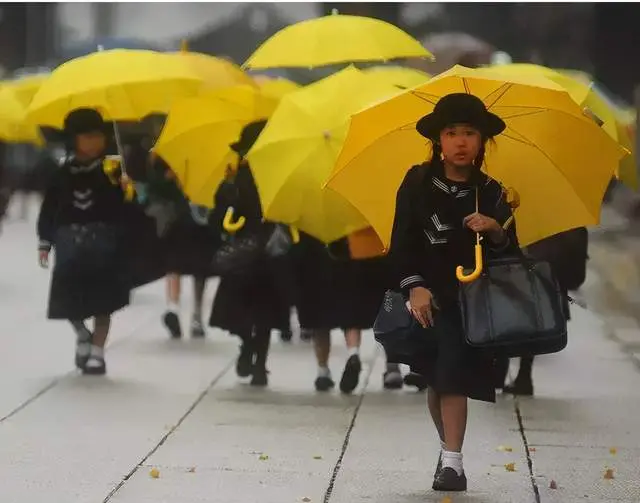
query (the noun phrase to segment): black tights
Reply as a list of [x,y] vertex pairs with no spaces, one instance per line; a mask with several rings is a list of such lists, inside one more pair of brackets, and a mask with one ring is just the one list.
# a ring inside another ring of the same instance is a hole
[[271,329],[258,326],[254,326],[251,333],[240,334],[239,336],[242,342],[242,350],[253,354],[253,362],[256,368],[265,369],[270,343]]

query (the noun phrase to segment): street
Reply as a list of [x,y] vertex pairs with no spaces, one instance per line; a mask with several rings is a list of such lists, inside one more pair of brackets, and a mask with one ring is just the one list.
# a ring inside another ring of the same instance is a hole
[[[275,337],[269,363],[270,387],[263,391],[238,382],[234,369],[238,340],[211,328],[205,340],[170,341],[160,322],[164,304],[164,284],[156,283],[134,292],[132,307],[115,315],[107,358],[107,378],[81,377],[73,367],[74,335],[67,323],[46,321],[45,314],[49,273],[38,268],[33,214],[29,222],[8,221],[0,235],[0,490],[2,503],[197,503],[440,503],[557,503],[598,502],[637,503],[640,499],[640,376],[633,358],[633,345],[621,343],[621,334],[640,343],[640,328],[626,311],[614,312],[598,301],[612,294],[611,280],[603,277],[601,258],[584,288],[590,310],[573,306],[568,349],[556,355],[536,359],[534,371],[535,398],[516,399],[500,395],[495,405],[472,402],[463,462],[470,482],[468,494],[435,494],[430,487],[440,445],[427,417],[424,395],[407,390],[392,392],[382,390],[383,357],[369,332],[364,337],[362,383],[353,397],[314,392],[315,364],[310,344],[298,341],[286,346]],[[346,354],[340,333],[335,333],[332,372],[339,377]],[[184,280],[183,324],[189,320],[190,281]],[[207,314],[217,281],[210,281],[207,294]]]

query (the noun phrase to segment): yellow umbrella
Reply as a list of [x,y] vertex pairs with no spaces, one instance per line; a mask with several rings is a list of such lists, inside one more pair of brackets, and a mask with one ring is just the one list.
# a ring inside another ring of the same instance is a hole
[[237,155],[230,149],[229,145],[238,139],[244,126],[251,122],[268,118],[276,107],[277,101],[262,96],[254,86],[237,86],[204,93],[198,96],[177,101],[171,109],[165,126],[154,148],[154,152],[167,162],[177,177],[184,193],[195,204],[212,208],[214,193],[224,178],[227,166],[237,161]]
[[516,76],[541,75],[557,83],[565,89],[576,103],[582,107],[586,107],[603,122],[602,127],[614,140],[618,141],[618,137],[615,117],[612,110],[592,88],[590,83],[585,83],[581,78],[577,78],[543,66],[523,63],[524,64],[513,64],[501,65],[490,67],[509,77]]
[[139,120],[152,113],[166,113],[176,98],[194,95],[203,87],[203,78],[171,55],[152,51],[115,49],[95,53],[72,60],[55,69],[36,94],[28,109],[28,120],[38,125],[62,128],[66,115],[75,108],[86,107],[98,109],[106,120],[125,121]]
[[247,85],[251,86],[255,85],[253,79],[248,75],[238,66],[228,60],[201,53],[181,51],[170,55],[187,66],[189,70],[198,75],[204,83],[204,90],[226,87],[230,87],[238,85]]
[[3,83],[0,87],[0,140],[10,143],[31,143],[37,145],[42,145],[42,139],[37,127],[27,122],[26,117],[27,104],[23,103],[16,92],[17,87],[14,81],[7,83]]
[[364,72],[371,74],[374,74],[378,80],[384,79],[387,82],[392,85],[405,88],[412,88],[423,84],[428,81],[431,77],[429,74],[416,69],[399,66],[381,66],[368,67]]
[[316,67],[346,62],[369,61],[386,61],[397,58],[433,58],[432,54],[423,47],[421,43],[397,27],[384,21],[367,17],[335,14],[304,21],[289,26],[279,31],[262,44],[244,64],[244,68],[306,67]]
[[254,78],[262,94],[269,97],[279,100],[286,95],[301,88],[302,86],[290,80],[283,78],[272,78],[261,76],[254,77]]
[[355,114],[343,149],[327,185],[350,201],[367,219],[378,233],[385,245],[389,243],[394,213],[396,192],[407,170],[429,158],[430,143],[415,131],[415,123],[430,111],[441,97],[454,92],[468,92],[481,98],[490,110],[500,116],[507,124],[507,130],[488,146],[485,169],[488,174],[516,191],[520,197],[520,206],[516,214],[520,244],[524,246],[548,236],[575,227],[598,223],[602,198],[616,165],[625,152],[589,118],[561,87],[548,79],[538,76],[516,77],[506,80],[501,73],[490,69],[472,69],[456,66],[421,86]]
[[262,205],[264,217],[269,220],[289,224],[327,243],[369,226],[365,218],[341,196],[331,191],[322,190],[322,185],[334,166],[348,129],[350,115],[375,102],[401,92],[396,87],[376,80],[353,67],[349,68],[283,97],[277,109],[253,147],[247,155],[255,179]]

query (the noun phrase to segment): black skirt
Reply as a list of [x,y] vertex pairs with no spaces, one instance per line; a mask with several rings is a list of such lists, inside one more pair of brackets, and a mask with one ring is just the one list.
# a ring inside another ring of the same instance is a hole
[[109,315],[121,309],[129,304],[131,283],[130,272],[124,260],[124,248],[120,242],[119,247],[119,252],[107,263],[95,268],[83,268],[82,274],[68,262],[64,267],[54,263],[50,286],[50,290],[48,306],[48,319],[83,320],[91,317]]
[[473,399],[488,402],[495,403],[495,355],[491,352],[469,346],[464,339],[461,316],[458,307],[454,304],[439,310],[434,311],[434,326],[425,333],[431,343],[424,353],[415,355],[415,361],[411,363],[411,370],[424,376],[429,387],[439,394],[444,395],[460,395]]
[[264,329],[282,329],[289,328],[290,308],[290,302],[283,293],[278,283],[278,270],[268,260],[264,259],[256,266],[255,271],[250,277],[242,278],[231,276],[222,277],[214,299],[209,322],[209,326],[227,331],[234,335],[244,336],[250,333],[255,326]]
[[162,239],[162,246],[164,254],[166,272],[170,273],[200,277],[212,277],[211,264],[216,245],[215,235],[211,227],[198,224],[190,218],[186,217],[175,222]]

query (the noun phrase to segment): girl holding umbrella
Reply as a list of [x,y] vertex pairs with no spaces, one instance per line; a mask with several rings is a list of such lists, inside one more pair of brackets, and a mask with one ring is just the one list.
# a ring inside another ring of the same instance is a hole
[[[64,133],[66,138],[68,155],[52,177],[41,205],[37,226],[39,241],[39,260],[41,267],[47,268],[50,249],[55,248],[56,258],[51,281],[47,318],[69,320],[77,336],[75,364],[85,374],[102,375],[106,373],[104,350],[109,331],[112,313],[129,304],[130,280],[123,264],[124,234],[128,210],[122,186],[113,184],[102,167],[112,130],[111,125],[103,121],[102,116],[94,109],[82,108],[70,112],[64,121]],[[84,324],[87,318],[94,318],[93,331]]]
[[424,328],[429,327],[432,348],[427,354],[417,355],[420,366],[411,369],[424,376],[428,387],[428,406],[441,442],[441,450],[432,488],[441,491],[465,491],[467,482],[462,463],[462,447],[466,429],[468,398],[489,402],[495,401],[493,356],[467,345],[464,339],[461,316],[457,303],[458,284],[455,272],[457,265],[473,266],[475,233],[482,233],[493,257],[514,252],[518,245],[514,225],[506,231],[502,227],[512,214],[501,185],[481,172],[486,143],[505,129],[505,124],[499,117],[488,111],[482,101],[473,95],[461,93],[447,95],[440,99],[432,112],[418,121],[417,131],[433,143],[433,154],[430,161],[412,168],[405,177],[398,191],[391,245],[391,258],[397,271],[399,286],[409,301],[412,314]]

